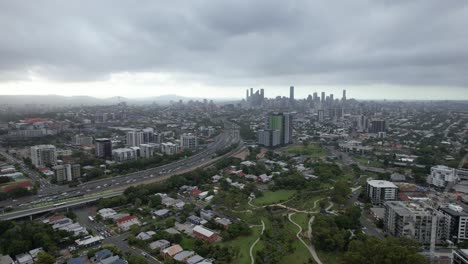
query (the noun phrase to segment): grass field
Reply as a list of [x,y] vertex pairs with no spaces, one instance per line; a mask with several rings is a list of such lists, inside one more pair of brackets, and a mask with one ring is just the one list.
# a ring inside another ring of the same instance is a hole
[[380,161],[372,159],[373,158],[368,158],[364,156],[353,156],[354,159],[360,163],[373,167],[382,168],[383,166],[383,165]]
[[323,148],[316,144],[311,144],[307,146],[301,145],[296,145],[283,148],[279,149],[279,151],[282,151],[287,153],[300,155],[303,156],[308,156],[311,158],[319,158],[323,157],[327,155],[326,151]]
[[267,191],[263,192],[263,196],[255,199],[252,204],[259,205],[265,205],[277,203],[285,201],[293,197],[293,195],[297,192],[293,190],[279,190],[275,191]]
[[308,230],[308,222],[310,218],[308,214],[302,213],[297,213],[292,216],[292,220],[298,224],[302,227],[304,231]]
[[[252,234],[249,236],[245,236],[239,237],[233,240],[225,242],[222,242],[221,245],[227,246],[231,246],[235,249],[239,251],[239,252],[235,260],[235,263],[244,264],[249,264],[250,262],[250,258],[249,253],[250,247],[253,243],[259,236],[261,232],[261,227],[253,227],[252,230]],[[255,252],[261,248],[261,245],[260,240],[255,247],[254,250],[254,254],[255,256]]]
[[[302,242],[296,238],[296,234],[299,230],[296,226],[291,223],[292,222],[286,221],[285,226],[288,230],[290,236],[294,237],[294,241],[292,245],[294,249],[294,252],[290,254],[285,255],[281,261],[281,263],[296,263],[300,264],[304,263],[304,264],[308,263],[310,256],[310,254],[308,250]],[[295,214],[294,216],[293,214],[292,218],[296,223]],[[302,226],[299,222],[298,224]]]

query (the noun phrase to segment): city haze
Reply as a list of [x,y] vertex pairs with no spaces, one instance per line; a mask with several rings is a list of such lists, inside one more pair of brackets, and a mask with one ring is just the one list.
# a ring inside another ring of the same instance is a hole
[[237,99],[243,98],[243,91],[249,87],[264,88],[267,97],[287,96],[290,84],[296,86],[296,98],[304,98],[316,91],[338,94],[343,89],[347,89],[354,99],[419,99],[426,100],[449,99],[467,99],[468,41],[465,30],[468,14],[468,4],[460,2],[420,1],[367,1],[312,3],[305,1],[282,2],[260,1],[238,1],[234,4],[226,1],[185,3],[144,1],[136,5],[132,2],[122,1],[117,5],[109,1],[68,1],[64,4],[46,0],[38,7],[32,8],[27,2],[16,1],[0,3],[0,25],[5,36],[0,41],[0,95],[85,95],[103,98],[118,96],[134,98],[175,94],[187,97]]

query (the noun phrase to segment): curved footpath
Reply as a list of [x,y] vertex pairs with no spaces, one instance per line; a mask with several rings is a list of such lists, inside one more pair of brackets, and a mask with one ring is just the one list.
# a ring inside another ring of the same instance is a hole
[[251,246],[249,252],[250,257],[251,261],[251,264],[254,264],[255,262],[253,254],[253,249],[260,239],[261,235],[263,234],[265,229],[265,225],[263,220],[261,220],[262,224],[262,230],[260,235],[254,242]]
[[[295,225],[299,228],[299,230],[296,235],[296,236],[304,245],[309,251],[311,255],[315,262],[319,264],[323,264],[319,258],[313,246],[308,244],[302,239],[300,235],[302,232],[302,228],[300,225],[293,221],[291,217],[296,213],[289,213],[288,216],[289,221]],[[309,225],[308,233],[310,236],[312,232],[311,228],[311,224],[312,224],[315,217],[316,216],[312,216],[309,221],[308,223]]]

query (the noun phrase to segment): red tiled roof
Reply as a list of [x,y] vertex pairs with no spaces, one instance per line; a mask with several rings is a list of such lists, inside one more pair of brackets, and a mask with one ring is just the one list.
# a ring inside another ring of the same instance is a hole
[[45,122],[49,121],[47,119],[39,118],[25,118],[24,121],[26,123],[32,123],[41,122]]
[[63,215],[56,215],[54,216],[53,216],[48,219],[50,223],[51,222],[54,222],[65,218],[65,216]]
[[191,192],[192,195],[195,196],[199,195],[202,191],[198,189],[193,189]]
[[118,223],[122,223],[137,219],[137,217],[135,216],[126,216],[124,217],[123,217],[117,220],[116,222]]
[[7,187],[2,190],[2,192],[8,192],[15,189],[20,188],[24,188],[29,189],[27,188],[32,188],[32,183],[28,181],[24,181],[22,182],[21,182],[17,184]]

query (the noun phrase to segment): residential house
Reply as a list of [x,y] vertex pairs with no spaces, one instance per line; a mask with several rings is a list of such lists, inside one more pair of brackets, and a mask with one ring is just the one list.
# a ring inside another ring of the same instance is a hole
[[129,230],[132,225],[141,225],[140,222],[136,216],[127,216],[121,218],[116,221],[117,225],[118,226],[120,230],[127,231]]
[[153,242],[149,244],[150,249],[153,250],[162,250],[168,248],[170,246],[170,242],[166,240],[162,239],[163,240],[158,240]]
[[203,240],[209,242],[214,242],[218,239],[217,234],[212,231],[205,228],[202,226],[198,225],[194,227],[193,232],[193,233],[197,239]]
[[22,254],[16,255],[16,263],[19,264],[33,264],[34,262],[32,256],[28,253],[24,253]]
[[183,249],[180,245],[176,244],[174,245],[169,247],[162,250],[161,253],[163,256],[164,257],[168,257],[172,258],[178,253],[183,251]]
[[193,251],[182,251],[178,253],[172,258],[175,260],[179,262],[186,262],[187,259],[195,255],[195,252]]
[[14,264],[14,262],[12,258],[8,255],[1,255],[0,253],[0,264]]

